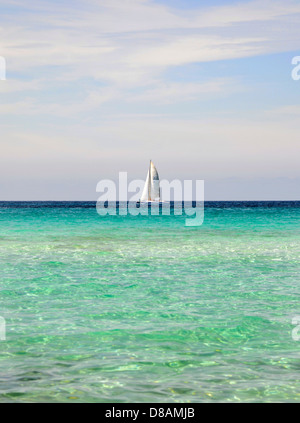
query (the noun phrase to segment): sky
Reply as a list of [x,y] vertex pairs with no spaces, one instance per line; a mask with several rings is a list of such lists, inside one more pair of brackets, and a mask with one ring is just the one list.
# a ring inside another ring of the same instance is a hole
[[0,0],[0,55],[6,60],[6,81],[0,80],[0,200],[97,200],[96,185],[102,179],[118,180],[118,172],[127,171],[129,180],[145,178],[150,158],[154,162],[162,179],[200,179],[205,181],[205,200],[300,200],[300,145],[299,126],[300,104],[300,81],[292,79],[292,58],[300,55],[300,0],[252,0],[248,1],[216,0],[51,0]]

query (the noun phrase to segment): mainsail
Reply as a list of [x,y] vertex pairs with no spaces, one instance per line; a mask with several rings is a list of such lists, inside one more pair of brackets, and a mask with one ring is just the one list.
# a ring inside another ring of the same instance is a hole
[[150,164],[145,184],[140,201],[144,202],[151,201],[160,201],[160,195],[159,176],[157,170],[151,160],[150,159]]

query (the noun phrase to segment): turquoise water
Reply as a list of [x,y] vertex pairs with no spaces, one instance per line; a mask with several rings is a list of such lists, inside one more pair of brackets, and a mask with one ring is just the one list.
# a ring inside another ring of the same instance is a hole
[[6,319],[6,341],[0,341],[0,402],[223,402],[298,402],[300,398],[300,342],[292,340],[292,318],[300,314],[299,294],[300,288],[300,203],[211,203],[206,205],[204,225],[187,229],[182,216],[146,217],[99,217],[93,205],[67,204],[48,207],[39,204],[23,205],[0,203],[0,315]]

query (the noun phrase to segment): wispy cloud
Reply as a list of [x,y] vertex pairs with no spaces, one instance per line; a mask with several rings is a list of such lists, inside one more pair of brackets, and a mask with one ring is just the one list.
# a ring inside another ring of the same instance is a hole
[[[295,51],[300,48],[300,4],[298,0],[270,0],[234,1],[230,4],[212,7],[208,4],[182,10],[149,0],[81,0],[54,2],[39,0],[2,0],[2,18],[0,28],[0,55],[7,59],[7,81],[0,83],[0,118],[4,123],[1,134],[1,170],[3,178],[9,174],[20,177],[30,171],[32,176],[37,178],[47,169],[49,179],[56,165],[61,167],[57,173],[62,180],[66,171],[69,178],[88,175],[96,179],[100,166],[103,173],[111,175],[126,160],[128,166],[148,160],[154,149],[159,152],[161,162],[170,176],[175,165],[185,160],[187,164],[183,172],[203,172],[202,176],[216,174],[228,177],[242,175],[274,176],[284,172],[289,176],[299,175],[297,157],[298,145],[295,138],[299,109],[293,102],[293,96],[298,87],[290,77],[290,58],[286,70],[271,83],[274,68],[270,66],[268,74],[247,68],[248,60],[273,54]],[[289,97],[283,98],[285,79],[295,84],[288,87]],[[260,92],[258,85],[267,89],[264,97]],[[233,62],[235,72],[231,75],[228,70]],[[252,75],[251,82],[244,79]]]
[[[283,119],[278,123],[275,119],[263,122],[259,119],[216,118],[206,119],[197,118],[151,117],[136,116],[132,118],[109,120],[93,127],[75,125],[66,129],[63,134],[57,129],[54,133],[33,128],[26,134],[14,128],[10,128],[10,141],[1,155],[2,163],[0,173],[4,179],[7,171],[11,172],[14,168],[13,163],[17,166],[18,171],[26,175],[27,170],[33,163],[39,173],[44,166],[43,176],[50,177],[59,164],[61,175],[73,163],[84,163],[83,167],[72,168],[72,174],[69,178],[80,175],[83,179],[87,173],[95,178],[99,175],[116,176],[119,170],[131,169],[132,177],[143,176],[144,167],[152,153],[160,163],[165,177],[183,177],[188,174],[206,177],[237,177],[241,175],[245,177],[277,177],[278,173],[287,177],[300,177],[298,162],[299,150],[298,140],[295,136],[298,120]],[[187,167],[182,167],[182,163],[188,163]]]
[[[42,1],[19,2],[26,11],[26,22],[23,15],[7,15],[2,25],[0,51],[8,60],[10,70],[19,72],[40,67],[59,67],[55,76],[71,78],[89,77],[121,84],[142,84],[169,66],[176,66],[195,62],[216,61],[251,56],[264,53],[288,50],[299,44],[300,29],[291,28],[288,20],[300,13],[300,6],[298,2],[292,1],[263,0],[229,6],[207,7],[184,13],[150,1],[133,1],[105,0],[103,1],[76,2],[76,7],[72,8],[63,3],[55,5]],[[259,24],[264,20],[264,25]]]
[[[110,86],[96,89],[89,92],[82,101],[78,102],[58,103],[49,103],[41,102],[31,97],[25,98],[21,101],[8,102],[0,103],[0,114],[5,115],[29,115],[33,116],[44,115],[52,115],[61,117],[76,116],[76,115],[89,112],[106,103],[117,101],[132,104],[140,103],[167,104],[181,103],[199,100],[199,96],[203,101],[203,99],[211,98],[215,95],[225,95],[233,92],[244,91],[245,89],[241,84],[229,78],[218,78],[202,83],[173,83],[161,81],[157,81],[155,84],[143,89],[140,93],[133,92],[129,95],[126,89],[118,89]],[[38,89],[40,84],[32,82],[24,83],[20,82],[5,89],[3,92],[11,92],[21,90],[25,90]]]
[[200,98],[213,98],[213,95],[225,94],[244,90],[244,88],[237,82],[229,78],[217,78],[210,81],[202,83],[187,83],[189,82],[182,83],[158,82],[154,87],[150,87],[142,92],[141,94],[133,94],[129,99],[130,102],[151,102],[163,104],[170,104],[179,102],[183,103],[185,102],[198,100]]
[[[30,99],[16,98],[2,102],[1,111],[20,113],[21,105],[27,103],[28,107],[22,109],[25,114],[44,113],[74,114],[113,101],[123,102],[154,101],[170,102],[194,100],[205,92],[226,92],[225,83],[220,84],[220,79],[192,83],[186,79],[179,84],[170,81],[164,76],[169,68],[193,64],[242,58],[294,49],[300,42],[300,26],[294,24],[299,22],[300,12],[300,3],[292,0],[257,0],[224,6],[204,7],[182,11],[148,0],[76,0],[72,6],[67,2],[54,3],[47,1],[29,1],[6,2],[7,7],[0,30],[0,53],[7,59],[8,83],[0,89],[0,93],[11,93],[31,91]],[[90,79],[96,83],[81,88],[80,104],[67,105],[60,98],[62,85],[73,83],[72,91],[76,92],[83,79]],[[48,95],[49,85],[52,91],[52,104],[49,104]],[[40,91],[35,98],[34,91]],[[140,93],[133,92],[138,88]],[[45,95],[40,95],[44,89]],[[99,88],[98,83],[104,84]]]
[[266,116],[273,118],[277,118],[277,119],[281,117],[285,119],[289,117],[293,119],[296,117],[300,117],[300,105],[286,105],[284,106],[275,108],[270,110],[266,110]]
[[38,80],[34,80],[26,81],[18,79],[9,79],[7,80],[6,80],[5,84],[0,84],[0,95],[6,93],[11,93],[27,91],[33,91],[38,90],[45,86],[46,82],[47,81]]

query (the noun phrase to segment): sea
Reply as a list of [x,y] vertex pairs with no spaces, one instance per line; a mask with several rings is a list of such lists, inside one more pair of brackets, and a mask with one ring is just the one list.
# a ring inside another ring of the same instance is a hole
[[119,403],[290,402],[300,402],[300,202],[206,202],[204,206],[204,222],[198,226],[186,226],[184,215],[113,215],[99,216],[95,202],[0,202],[0,402],[96,402]]

